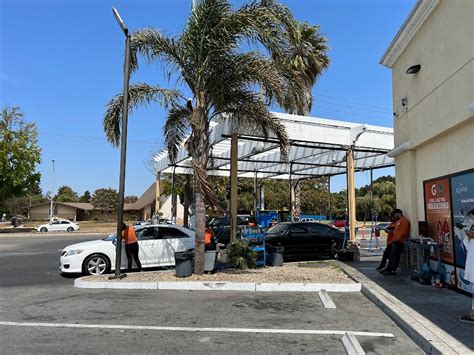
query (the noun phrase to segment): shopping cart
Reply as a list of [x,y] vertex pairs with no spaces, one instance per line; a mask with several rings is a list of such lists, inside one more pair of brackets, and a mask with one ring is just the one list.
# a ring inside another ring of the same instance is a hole
[[416,239],[411,239],[407,241],[407,264],[411,279],[418,280],[422,285],[431,284],[432,272],[430,268],[431,255],[438,259],[438,266],[440,260],[439,245],[430,238],[418,238]]

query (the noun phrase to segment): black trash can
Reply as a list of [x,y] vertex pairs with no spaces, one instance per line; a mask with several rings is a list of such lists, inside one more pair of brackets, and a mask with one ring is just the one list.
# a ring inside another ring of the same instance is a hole
[[182,252],[175,252],[174,257],[175,255],[175,273],[177,277],[188,277],[192,275],[193,271],[194,251],[190,250]]
[[284,248],[282,247],[275,247],[270,250],[267,262],[268,267],[269,266],[283,266],[283,256]]

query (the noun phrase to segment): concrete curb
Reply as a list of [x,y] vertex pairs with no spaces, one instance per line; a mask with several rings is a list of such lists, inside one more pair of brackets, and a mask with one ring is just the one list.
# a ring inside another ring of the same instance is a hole
[[127,282],[111,280],[112,281],[87,281],[82,278],[77,278],[74,282],[74,287],[78,288],[109,289],[142,289],[165,290],[181,290],[204,291],[235,291],[258,292],[317,292],[323,290],[330,292],[361,292],[361,284],[357,283],[336,284],[320,283],[272,283],[220,282],[198,281],[142,282]]
[[473,351],[463,344],[410,307],[402,302],[354,268],[344,263],[337,261],[340,268],[349,276],[354,280],[362,285],[361,293],[375,304],[405,332],[422,350],[429,354],[469,354]]

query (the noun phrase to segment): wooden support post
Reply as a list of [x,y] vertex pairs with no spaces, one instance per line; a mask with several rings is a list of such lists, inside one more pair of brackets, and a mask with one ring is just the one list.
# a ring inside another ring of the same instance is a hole
[[155,196],[155,214],[159,214],[157,213],[159,212],[161,207],[160,204],[160,197],[161,193],[160,186],[160,180],[161,174],[157,172],[156,177]]
[[231,136],[231,165],[230,182],[231,186],[230,188],[231,192],[230,201],[231,227],[230,234],[230,239],[231,243],[237,240],[237,211],[238,197],[237,193],[238,179],[238,134],[234,132]]
[[348,186],[348,200],[349,226],[349,230],[350,240],[356,241],[356,205],[355,190],[354,167],[354,161],[353,148],[349,148],[346,153],[347,162]]

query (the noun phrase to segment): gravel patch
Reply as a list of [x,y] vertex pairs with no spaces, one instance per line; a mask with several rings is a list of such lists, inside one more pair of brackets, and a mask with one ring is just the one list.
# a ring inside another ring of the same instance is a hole
[[[175,276],[174,270],[170,271],[160,271],[136,273],[131,273],[119,281],[113,280],[115,282],[148,282],[171,281],[211,281],[234,282],[273,283],[351,283],[355,282],[334,263],[328,262],[312,262],[308,263],[285,263],[283,267],[269,267],[247,270],[222,269],[214,274],[195,275],[185,278],[179,278]],[[103,275],[99,276],[91,276],[83,278],[84,281],[108,281],[108,275]]]

